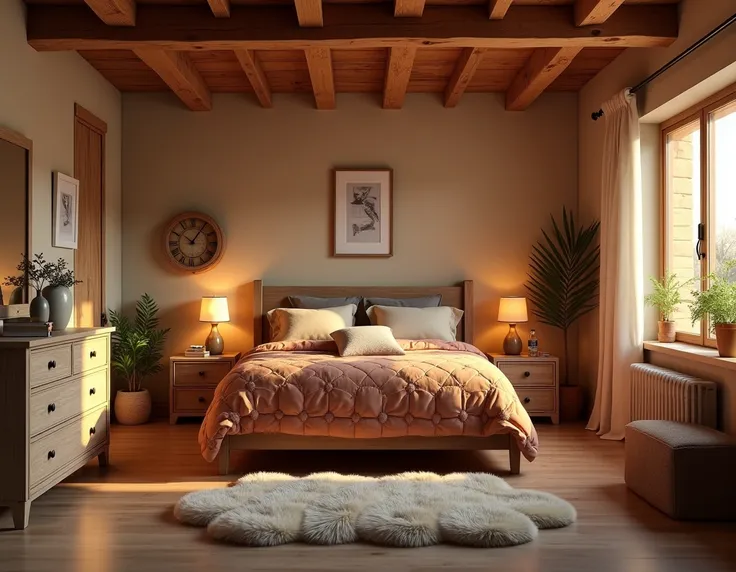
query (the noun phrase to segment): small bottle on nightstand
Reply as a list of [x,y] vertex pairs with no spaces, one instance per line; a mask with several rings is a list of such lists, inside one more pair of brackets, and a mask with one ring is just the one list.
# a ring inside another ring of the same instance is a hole
[[535,329],[531,329],[529,338],[528,343],[528,357],[539,357],[538,341]]

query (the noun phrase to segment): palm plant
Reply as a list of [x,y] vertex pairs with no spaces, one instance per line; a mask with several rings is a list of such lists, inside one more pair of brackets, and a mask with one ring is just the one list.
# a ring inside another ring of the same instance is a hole
[[116,328],[112,335],[112,358],[111,363],[113,370],[126,380],[128,385],[128,391],[132,392],[141,391],[141,384],[143,379],[162,370],[163,345],[170,328],[159,329],[158,306],[152,297],[146,293],[136,303],[136,318],[132,320],[115,311],[110,311],[111,324]]
[[567,385],[567,370],[569,362],[569,330],[573,323],[597,306],[597,295],[599,283],[599,247],[596,241],[600,224],[597,220],[588,226],[576,226],[574,216],[563,207],[562,220],[561,225],[551,216],[552,232],[548,234],[543,228],[542,232],[544,239],[537,242],[530,256],[530,269],[526,286],[529,298],[534,306],[532,312],[543,323],[561,329],[564,336],[565,374],[563,378],[563,385]]

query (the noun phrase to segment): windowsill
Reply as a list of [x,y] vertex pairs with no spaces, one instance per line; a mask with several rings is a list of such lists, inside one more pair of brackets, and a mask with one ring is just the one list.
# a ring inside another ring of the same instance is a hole
[[652,341],[644,341],[644,350],[653,352],[682,358],[712,366],[736,371],[736,358],[725,358],[719,357],[716,349],[681,342],[667,343]]

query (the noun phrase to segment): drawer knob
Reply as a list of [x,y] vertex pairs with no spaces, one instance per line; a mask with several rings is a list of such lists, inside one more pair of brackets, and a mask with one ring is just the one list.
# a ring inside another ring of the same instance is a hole
[[91,427],[89,431],[90,435],[95,435],[96,431],[96,429],[95,427]]
[[89,355],[91,359],[97,357],[97,354],[95,350],[91,350],[93,351],[90,351]]
[[56,408],[55,403],[50,403],[52,404],[49,404],[47,409],[49,414],[55,412]]
[[523,375],[524,375],[525,378],[531,377],[529,376],[531,375],[529,371],[525,371]]
[[201,396],[198,399],[199,403],[206,403],[206,401],[205,397]]
[[523,401],[524,401],[525,404],[529,404],[531,402],[531,398],[527,397],[525,397]]
[[50,459],[54,459],[56,455],[55,450],[50,450],[48,453],[47,457],[50,461]]
[[204,377],[206,374],[206,372],[204,371],[199,371],[198,374],[199,376]]
[[56,361],[54,360],[52,360],[48,362],[48,369],[50,370],[56,368]]
[[96,390],[93,386],[89,391],[90,396],[91,396],[96,394]]

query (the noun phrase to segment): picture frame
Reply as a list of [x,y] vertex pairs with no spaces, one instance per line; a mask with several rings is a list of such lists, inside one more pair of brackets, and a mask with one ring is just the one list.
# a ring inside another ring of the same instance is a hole
[[52,185],[53,198],[52,203],[52,246],[60,248],[77,249],[78,243],[78,230],[79,189],[80,185],[79,180],[59,172],[53,172]]
[[333,257],[391,257],[393,253],[393,202],[392,191],[393,169],[378,168],[374,169],[334,169]]

